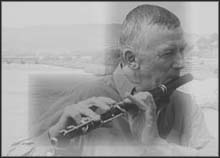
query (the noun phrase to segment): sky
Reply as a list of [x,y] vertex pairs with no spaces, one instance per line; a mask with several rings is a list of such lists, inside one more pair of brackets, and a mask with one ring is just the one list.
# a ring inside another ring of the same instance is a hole
[[59,25],[82,24],[103,24],[118,23],[122,23],[127,13],[138,5],[143,4],[155,4],[166,8],[175,13],[180,19],[183,27],[186,32],[192,33],[203,34],[218,33],[218,2],[151,2],[146,2],[2,2],[2,27],[23,27],[37,25]]

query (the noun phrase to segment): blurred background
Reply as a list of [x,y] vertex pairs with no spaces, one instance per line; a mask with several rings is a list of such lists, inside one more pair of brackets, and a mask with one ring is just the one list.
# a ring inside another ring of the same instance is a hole
[[155,4],[166,8],[177,15],[180,19],[185,32],[185,36],[189,43],[190,49],[186,56],[186,67],[182,73],[190,72],[194,75],[195,80],[180,89],[193,95],[204,111],[208,127],[213,135],[217,138],[218,134],[218,57],[218,2],[2,2],[2,56],[1,60],[2,68],[2,155],[7,153],[9,145],[20,138],[26,137],[28,132],[28,97],[29,77],[31,74],[42,73],[50,74],[51,73],[73,73],[79,75],[104,75],[110,72],[114,63],[113,57],[108,55],[117,51],[118,42],[121,24],[129,11],[139,5],[144,4]]

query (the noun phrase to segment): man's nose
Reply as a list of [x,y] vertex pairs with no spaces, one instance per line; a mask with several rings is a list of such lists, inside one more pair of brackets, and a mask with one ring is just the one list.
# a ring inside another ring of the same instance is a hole
[[184,67],[184,57],[182,53],[177,53],[177,54],[174,60],[173,67],[175,69],[183,69]]

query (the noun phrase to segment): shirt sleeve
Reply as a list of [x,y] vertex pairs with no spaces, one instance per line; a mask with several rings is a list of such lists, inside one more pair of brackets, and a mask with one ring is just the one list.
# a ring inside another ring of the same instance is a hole
[[82,141],[81,137],[71,140],[71,143],[68,145],[64,147],[56,147],[52,145],[51,144],[49,137],[47,132],[44,132],[43,134],[38,137],[23,139],[12,144],[7,154],[7,156],[77,156],[81,155],[81,147],[80,143],[82,143]]
[[[53,147],[52,147],[48,138],[46,134],[47,133],[43,133],[38,139],[38,142],[37,140],[33,138],[29,138],[21,140],[16,142],[11,145],[9,150],[7,156],[53,156],[55,155],[55,151]],[[42,139],[44,143],[40,145],[39,146],[39,141],[42,141]]]

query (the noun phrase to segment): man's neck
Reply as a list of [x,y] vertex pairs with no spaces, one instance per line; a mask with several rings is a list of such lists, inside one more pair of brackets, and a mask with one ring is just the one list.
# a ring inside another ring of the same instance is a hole
[[136,86],[131,82],[129,80],[125,74],[121,66],[121,64],[119,64],[117,68],[115,70],[113,74],[113,79],[115,83],[117,91],[118,91],[121,97],[121,98],[125,98],[127,93],[129,93],[129,94],[133,91]]

